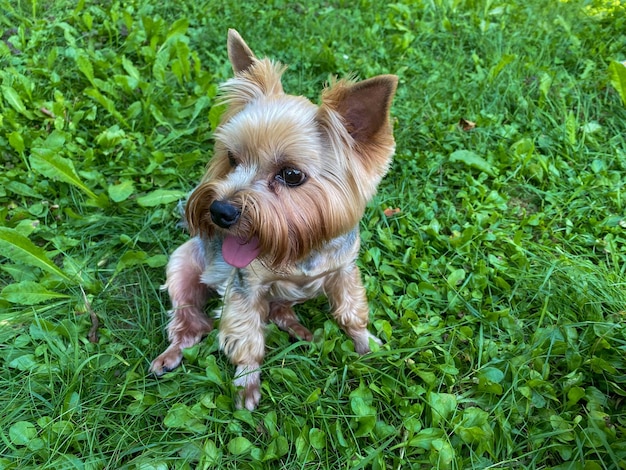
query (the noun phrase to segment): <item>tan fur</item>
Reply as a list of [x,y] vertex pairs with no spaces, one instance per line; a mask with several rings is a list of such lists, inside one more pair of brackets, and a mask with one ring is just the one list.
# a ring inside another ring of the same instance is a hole
[[[197,342],[213,325],[201,310],[208,294],[213,289],[223,297],[219,337],[221,349],[237,367],[234,384],[242,389],[236,404],[253,410],[260,400],[260,368],[265,353],[264,326],[270,320],[294,336],[307,340],[313,339],[310,331],[299,323],[292,306],[321,294],[329,298],[334,318],[355,343],[355,350],[362,355],[370,351],[369,340],[379,341],[367,331],[369,312],[366,296],[355,261],[359,247],[357,228],[367,203],[375,193],[378,184],[389,168],[395,145],[389,120],[389,110],[397,83],[397,77],[386,75],[359,82],[343,80],[332,83],[322,94],[320,107],[302,97],[285,94],[281,85],[282,65],[267,59],[257,59],[238,33],[230,29],[228,39],[228,53],[236,76],[222,85],[222,98],[227,107],[215,135],[215,150],[204,177],[188,198],[185,215],[193,238],[174,252],[168,264],[166,285],[173,304],[168,332],[170,347],[152,363],[152,371],[159,375],[179,365],[183,349]],[[222,256],[222,242],[232,234],[241,240],[258,241],[259,254],[247,267],[235,268],[228,265]],[[215,215],[217,203],[228,206],[228,213]],[[284,174],[292,174],[296,170],[296,182],[286,183]]]

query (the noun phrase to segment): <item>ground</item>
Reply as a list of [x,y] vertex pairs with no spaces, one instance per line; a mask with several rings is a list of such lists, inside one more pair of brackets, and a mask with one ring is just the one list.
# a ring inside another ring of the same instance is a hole
[[[626,469],[625,259],[624,172],[626,168],[626,11],[619,1],[370,1],[238,2],[199,1],[21,2],[2,0],[0,11],[0,156],[3,166],[0,176],[0,386],[0,468],[155,468],[325,468],[332,469],[503,468]],[[221,111],[215,104],[217,85],[231,75],[225,48],[227,28],[236,27],[256,52],[286,62],[285,90],[314,99],[331,76],[398,74],[400,83],[392,111],[397,145],[395,161],[361,224],[362,246],[359,262],[371,305],[372,331],[385,343],[370,355],[359,357],[348,339],[329,318],[325,301],[313,301],[297,310],[314,342],[292,342],[287,334],[270,326],[261,405],[255,412],[233,410],[232,367],[218,350],[215,332],[185,354],[184,366],[158,380],[148,374],[149,363],[163,348],[168,299],[160,290],[168,254],[186,239],[177,204],[199,179],[211,154],[211,134]]]

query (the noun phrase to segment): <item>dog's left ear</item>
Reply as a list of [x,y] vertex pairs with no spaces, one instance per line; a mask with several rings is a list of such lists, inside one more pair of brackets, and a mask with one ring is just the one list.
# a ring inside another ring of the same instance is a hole
[[345,126],[352,137],[357,143],[366,144],[375,139],[380,132],[390,133],[389,114],[390,106],[397,87],[398,79],[395,75],[382,75],[344,87],[340,87],[337,96],[332,97],[334,89],[329,90],[331,105],[343,118]]
[[229,59],[236,75],[249,69],[256,59],[255,55],[240,35],[235,29],[229,29],[228,32],[227,47]]

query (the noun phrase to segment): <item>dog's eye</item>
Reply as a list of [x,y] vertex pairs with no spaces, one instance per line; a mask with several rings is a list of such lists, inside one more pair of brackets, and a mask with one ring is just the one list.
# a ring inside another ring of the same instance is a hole
[[228,160],[231,167],[234,168],[236,167],[238,163],[233,153],[234,152],[228,151]]
[[300,185],[305,182],[306,176],[303,172],[295,168],[287,167],[282,169],[276,174],[275,178],[279,181],[287,186],[291,187],[295,187]]

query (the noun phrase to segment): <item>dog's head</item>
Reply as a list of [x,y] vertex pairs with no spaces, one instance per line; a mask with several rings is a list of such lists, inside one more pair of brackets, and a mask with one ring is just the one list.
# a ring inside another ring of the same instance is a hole
[[222,95],[226,108],[215,134],[215,151],[201,182],[190,195],[186,208],[186,217],[191,234],[211,237],[221,233],[224,259],[234,266],[244,267],[257,257],[270,266],[282,266],[302,259],[314,249],[354,228],[361,218],[366,204],[376,192],[377,185],[388,170],[395,147],[389,116],[389,110],[398,79],[390,74],[355,83],[347,80],[337,81],[323,91],[320,107],[303,97],[285,94],[280,80],[285,67],[268,59],[258,59],[235,30],[230,30],[228,36],[228,55],[236,75],[222,86]]

